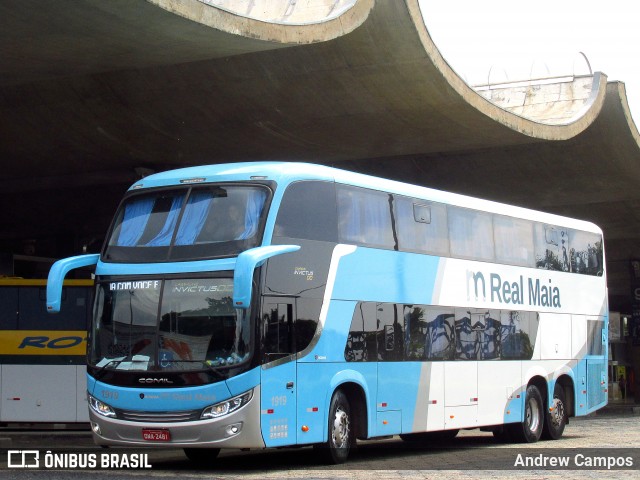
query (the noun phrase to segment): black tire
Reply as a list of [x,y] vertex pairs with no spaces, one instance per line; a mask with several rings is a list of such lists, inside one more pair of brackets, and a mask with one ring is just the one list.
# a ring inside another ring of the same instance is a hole
[[529,385],[526,390],[525,403],[525,417],[523,423],[509,424],[504,427],[513,441],[523,443],[536,443],[540,438],[542,433],[545,415],[544,408],[544,404],[539,389],[534,385]]
[[456,437],[459,432],[458,428],[453,430],[451,430],[428,432],[423,432],[407,434],[401,434],[400,437],[402,440],[407,442],[426,443],[447,442],[452,440]]
[[212,465],[220,452],[220,448],[183,448],[184,452],[188,459],[193,462],[201,466]]
[[337,390],[333,395],[330,403],[328,421],[328,440],[323,444],[316,446],[319,452],[322,460],[326,463],[331,464],[339,464],[344,463],[347,459],[351,449],[355,443],[355,432],[350,409],[350,405],[347,397],[341,390]]
[[556,440],[562,437],[567,421],[568,415],[564,391],[561,385],[557,381],[554,388],[553,403],[550,408],[546,410],[544,424],[542,434],[542,438],[550,440]]

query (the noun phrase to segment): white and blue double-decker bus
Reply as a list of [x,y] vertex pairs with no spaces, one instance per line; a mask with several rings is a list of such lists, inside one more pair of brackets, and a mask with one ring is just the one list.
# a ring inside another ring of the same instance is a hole
[[48,287],[49,310],[58,311],[61,281],[70,269],[95,264],[96,293],[88,344],[87,386],[93,435],[97,444],[180,447],[194,460],[212,459],[221,448],[254,448],[314,445],[329,462],[343,462],[357,440],[396,435],[416,441],[455,436],[459,429],[484,428],[510,441],[535,442],[540,438],[559,439],[571,416],[585,415],[607,404],[607,294],[602,231],[591,223],[315,165],[288,163],[242,163],[188,168],[152,175],[132,185],[118,210],[101,253],[63,259],[52,267]]

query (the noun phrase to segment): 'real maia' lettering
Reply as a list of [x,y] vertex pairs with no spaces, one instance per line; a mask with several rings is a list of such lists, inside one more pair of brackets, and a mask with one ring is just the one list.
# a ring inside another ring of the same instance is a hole
[[525,305],[525,300],[529,306],[561,308],[560,289],[552,283],[551,279],[546,283],[538,278],[526,278],[521,275],[516,281],[504,280],[499,274],[493,273],[489,274],[488,283],[483,272],[475,272],[467,271],[467,285],[468,297],[473,297],[497,303],[513,305]]

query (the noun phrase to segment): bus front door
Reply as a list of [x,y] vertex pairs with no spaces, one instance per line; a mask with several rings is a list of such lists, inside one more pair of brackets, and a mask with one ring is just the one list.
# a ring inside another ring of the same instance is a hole
[[295,359],[294,324],[295,306],[295,299],[280,297],[265,297],[263,301],[262,314],[262,333],[264,345],[261,374],[261,425],[262,433],[266,446],[271,447],[295,444],[297,427],[296,416],[296,397],[297,363]]

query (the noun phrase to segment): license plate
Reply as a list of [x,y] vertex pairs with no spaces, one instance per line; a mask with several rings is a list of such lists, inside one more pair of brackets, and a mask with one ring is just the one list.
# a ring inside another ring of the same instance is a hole
[[161,441],[166,442],[171,440],[170,430],[163,430],[157,429],[159,430],[149,429],[142,429],[142,436],[145,441]]

